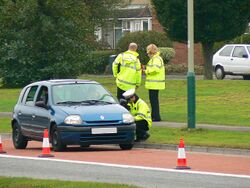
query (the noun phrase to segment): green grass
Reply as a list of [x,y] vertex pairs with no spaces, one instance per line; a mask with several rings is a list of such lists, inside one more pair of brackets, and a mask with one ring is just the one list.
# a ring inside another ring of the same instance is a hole
[[168,144],[173,144],[178,145],[179,143],[180,137],[184,139],[186,145],[191,146],[205,146],[212,147],[229,148],[246,149],[250,149],[250,136],[249,132],[242,132],[228,131],[214,130],[200,129],[190,130],[182,128],[177,128],[157,127],[153,127],[151,131],[151,136],[147,142],[147,143]]
[[[250,110],[249,106],[250,102],[250,82],[243,80],[196,80],[196,123],[218,124],[227,125],[250,126]],[[160,92],[160,102],[161,116],[164,121],[183,122],[187,122],[187,89],[186,80],[167,80],[166,83],[167,89]],[[21,89],[0,89],[0,112],[8,111],[11,112],[17,100],[20,90]],[[103,84],[116,97],[116,90],[115,79],[112,77],[105,77],[86,75],[79,77],[85,79],[95,80]],[[145,100],[149,105],[148,92],[142,85],[137,92],[141,98]]]
[[[245,149],[250,149],[250,136],[249,132],[224,131],[218,130],[211,130],[201,129],[191,130],[176,128],[158,127],[154,126],[150,131],[151,136],[147,143],[168,144],[178,144],[181,137],[183,137],[187,145],[200,146],[204,146],[232,148]],[[9,118],[0,118],[0,133],[11,133],[11,128],[10,123],[11,119]]]
[[20,91],[22,90],[20,89],[0,89],[0,112],[10,112],[12,111],[14,106],[18,99]]
[[0,133],[7,133],[11,132],[11,118],[4,117],[0,117]]
[[4,187],[13,188],[106,188],[134,188],[137,186],[132,186],[121,184],[100,183],[92,182],[75,182],[69,181],[49,180],[42,180],[27,178],[0,177],[0,188],[6,188]]

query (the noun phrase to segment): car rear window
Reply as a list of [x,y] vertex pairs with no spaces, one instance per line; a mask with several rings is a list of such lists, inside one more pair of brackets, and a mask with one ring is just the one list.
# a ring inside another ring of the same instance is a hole
[[250,55],[250,46],[247,46],[247,48]]
[[224,48],[219,54],[221,56],[230,56],[231,52],[232,52],[233,46],[228,46]]

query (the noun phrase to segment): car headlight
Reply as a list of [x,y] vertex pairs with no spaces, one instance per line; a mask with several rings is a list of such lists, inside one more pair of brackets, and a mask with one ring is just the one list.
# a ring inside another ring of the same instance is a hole
[[82,124],[82,120],[80,116],[78,115],[70,115],[66,117],[64,121],[65,124]]
[[127,113],[122,115],[123,119],[123,123],[133,123],[134,121],[134,117],[130,114]]

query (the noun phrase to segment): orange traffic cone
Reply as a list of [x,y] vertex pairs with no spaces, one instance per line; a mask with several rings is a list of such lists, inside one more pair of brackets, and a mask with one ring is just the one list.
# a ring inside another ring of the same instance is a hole
[[0,136],[0,154],[6,153],[7,152],[3,151],[2,141],[1,138],[1,134]]
[[176,169],[191,169],[191,168],[187,166],[187,164],[185,152],[185,150],[184,141],[181,137],[180,142],[178,149],[178,156]]
[[50,148],[48,135],[48,131],[46,128],[44,131],[43,143],[42,148],[42,154],[37,157],[54,157],[54,155],[51,155],[50,152]]

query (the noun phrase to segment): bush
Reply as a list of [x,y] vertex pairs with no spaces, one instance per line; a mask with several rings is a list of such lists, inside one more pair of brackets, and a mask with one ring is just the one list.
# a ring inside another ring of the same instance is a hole
[[[166,70],[167,74],[172,73],[177,74],[175,73],[179,73],[186,74],[188,70],[188,65],[186,64],[167,64],[166,66]],[[195,74],[198,75],[202,75],[203,73],[204,68],[203,66],[195,65],[194,68]]]
[[237,37],[230,42],[230,43],[239,44],[250,44],[250,33],[246,33],[248,34],[242,34],[241,36]]
[[235,38],[231,40],[222,41],[220,42],[216,42],[213,49],[213,53],[215,53],[222,47],[227,44],[250,44],[250,33],[246,33],[248,34],[242,34],[242,35]]
[[105,72],[106,68],[109,63],[109,59],[110,55],[112,55],[116,53],[113,51],[93,51],[87,56],[84,62],[82,62],[81,67],[81,73],[84,74],[84,73],[91,74],[101,74]]
[[158,32],[152,31],[138,31],[140,32],[136,32],[128,33],[118,41],[117,48],[117,53],[119,53],[127,50],[128,48],[129,43],[133,42],[137,43],[138,47],[139,58],[142,64],[146,64],[147,63],[149,59],[146,52],[146,47],[150,44],[152,43],[158,46],[163,47],[173,47],[172,42],[171,40],[167,38],[166,34]]
[[169,62],[175,55],[175,50],[173,48],[159,47],[160,54],[163,59],[163,60],[165,64],[169,63]]

